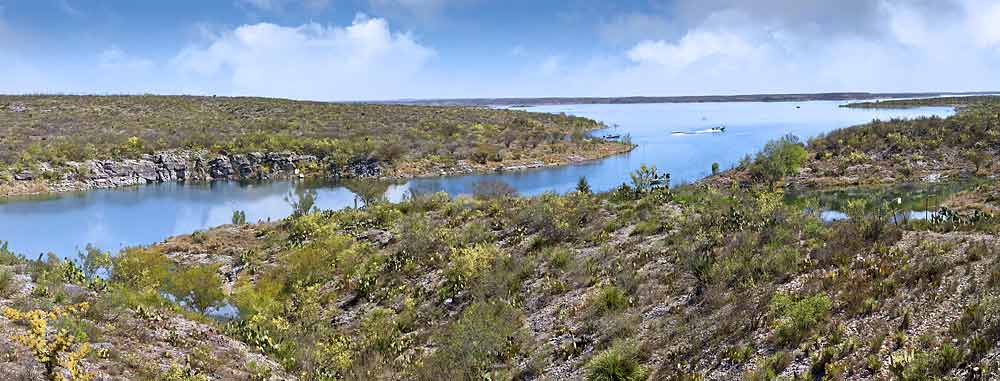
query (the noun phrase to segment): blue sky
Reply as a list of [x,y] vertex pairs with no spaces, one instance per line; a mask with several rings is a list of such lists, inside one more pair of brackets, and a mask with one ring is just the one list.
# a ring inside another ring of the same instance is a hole
[[100,0],[0,0],[0,58],[7,73],[0,73],[0,93],[172,93],[275,96],[301,99],[334,100],[465,97],[670,95],[843,91],[955,91],[1000,89],[1000,22],[1000,1],[988,0],[702,0],[576,1],[400,0],[183,0],[168,1]]

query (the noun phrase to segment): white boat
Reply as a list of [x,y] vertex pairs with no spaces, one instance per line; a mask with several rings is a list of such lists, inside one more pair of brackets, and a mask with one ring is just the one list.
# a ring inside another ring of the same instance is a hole
[[727,130],[725,126],[720,126],[718,127],[714,127],[707,129],[698,130],[689,132],[687,131],[674,131],[671,135],[687,135],[704,134],[708,134],[723,133]]

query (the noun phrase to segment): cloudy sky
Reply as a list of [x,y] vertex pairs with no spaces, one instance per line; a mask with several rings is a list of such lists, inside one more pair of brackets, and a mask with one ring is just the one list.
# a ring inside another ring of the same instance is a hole
[[169,93],[267,96],[322,100],[351,100],[470,97],[676,95],[850,91],[951,91],[1000,90],[1000,35],[1000,0],[648,0],[626,1],[582,0],[187,0],[158,1],[108,0],[0,0],[0,93]]

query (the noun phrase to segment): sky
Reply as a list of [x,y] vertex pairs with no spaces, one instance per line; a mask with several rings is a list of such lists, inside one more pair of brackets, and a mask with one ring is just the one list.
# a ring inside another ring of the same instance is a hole
[[261,96],[330,101],[489,97],[722,95],[726,94],[858,91],[887,92],[918,91],[1000,91],[1000,29],[1000,0],[646,0],[624,1],[584,0],[187,0],[158,1],[112,0],[0,0],[0,93],[138,94],[143,93]]

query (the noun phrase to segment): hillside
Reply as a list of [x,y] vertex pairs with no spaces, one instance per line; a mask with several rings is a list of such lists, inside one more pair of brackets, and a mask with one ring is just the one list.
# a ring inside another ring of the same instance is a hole
[[904,101],[900,103],[881,102],[878,107],[912,107],[948,104],[959,108],[959,113],[948,118],[924,117],[910,120],[898,119],[882,121],[836,130],[810,140],[806,146],[807,153],[803,155],[801,169],[794,173],[764,166],[754,166],[750,157],[733,170],[707,181],[720,184],[755,181],[775,180],[780,176],[788,186],[815,188],[943,180],[996,174],[996,162],[991,159],[1000,153],[1000,97],[962,97],[952,99],[940,98]]
[[871,99],[912,98],[922,98],[946,95],[969,95],[990,94],[986,92],[952,93],[945,92],[906,93],[839,92],[835,93],[770,94],[716,95],[684,96],[637,96],[615,97],[549,97],[527,98],[478,98],[456,99],[423,99],[387,101],[382,103],[390,104],[452,106],[531,106],[581,104],[632,104],[655,103],[704,103],[727,102],[795,102],[818,101],[853,101]]
[[841,107],[854,108],[904,108],[927,107],[962,107],[975,104],[994,103],[1000,102],[1000,97],[992,95],[973,95],[971,94],[967,96],[949,97],[940,97],[909,99],[881,100],[870,102],[857,102],[844,105]]
[[[315,176],[408,177],[488,171],[505,168],[564,164],[599,158],[628,151],[632,144],[588,137],[588,132],[605,127],[596,121],[570,116],[474,107],[442,107],[306,102],[276,99],[173,96],[0,96],[0,195],[83,189],[181,179],[192,180],[230,179],[245,180],[304,174]],[[211,165],[216,158],[224,161],[223,165]]]
[[[0,305],[7,307],[0,321],[0,344],[10,352],[0,367],[11,377],[36,378],[45,374],[44,357],[28,350],[40,338],[57,343],[52,371],[87,373],[118,379],[414,379],[767,380],[776,379],[995,379],[1000,376],[1000,224],[1000,183],[992,177],[936,203],[931,218],[898,218],[912,206],[887,198],[877,189],[852,191],[841,220],[824,219],[818,206],[822,195],[806,192],[790,202],[781,185],[810,184],[824,191],[818,166],[854,152],[876,152],[899,134],[913,143],[891,148],[908,157],[975,148],[980,141],[992,150],[993,105],[979,105],[946,119],[880,122],[845,129],[803,144],[791,136],[773,142],[739,168],[697,184],[668,189],[653,186],[655,170],[640,170],[615,191],[592,195],[583,182],[577,192],[526,198],[507,194],[501,184],[483,184],[473,197],[452,199],[445,194],[414,194],[401,204],[374,202],[360,209],[313,211],[307,195],[293,203],[297,213],[283,221],[257,225],[237,224],[172,238],[158,245],[124,250],[112,260],[98,250],[87,250],[78,262],[28,260],[6,252],[0,254]],[[59,329],[32,336],[33,321],[40,319]],[[941,169],[969,170],[941,155]],[[889,176],[880,183],[898,185],[902,178]],[[990,166],[978,168],[983,176],[995,173]]]

